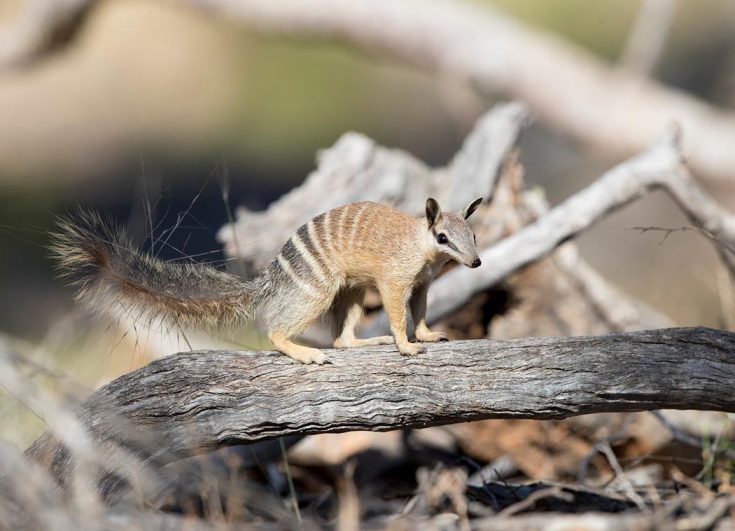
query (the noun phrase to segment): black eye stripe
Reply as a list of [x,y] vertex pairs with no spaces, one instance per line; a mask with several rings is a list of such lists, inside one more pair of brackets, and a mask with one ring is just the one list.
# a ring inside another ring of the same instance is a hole
[[[436,241],[442,245],[449,247],[451,249],[456,252],[460,252],[458,247],[452,242],[449,240],[448,235],[447,237],[445,233],[439,233],[434,229],[432,227],[431,232],[434,237]],[[440,235],[446,237],[444,238],[448,238],[446,243],[440,243],[438,240]]]

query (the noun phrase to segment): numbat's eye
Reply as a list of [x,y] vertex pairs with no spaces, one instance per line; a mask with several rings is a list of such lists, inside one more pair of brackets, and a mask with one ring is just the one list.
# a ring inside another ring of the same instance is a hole
[[446,244],[448,243],[448,239],[446,235],[443,233],[439,233],[441,234],[438,234],[436,239],[439,244]]

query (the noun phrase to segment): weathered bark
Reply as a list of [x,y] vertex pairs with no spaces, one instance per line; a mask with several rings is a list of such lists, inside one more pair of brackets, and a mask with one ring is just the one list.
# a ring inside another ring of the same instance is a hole
[[[493,418],[561,418],[596,412],[653,410],[663,408],[735,411],[735,395],[730,391],[735,375],[735,333],[699,328],[675,328],[592,337],[535,338],[507,341],[461,341],[428,345],[427,353],[411,358],[401,357],[392,346],[329,351],[333,365],[317,367],[303,366],[276,352],[197,351],[161,359],[105,385],[81,405],[76,414],[96,442],[114,442],[152,464],[161,465],[195,453],[235,444],[250,443],[281,436],[359,430],[390,430]],[[38,439],[26,454],[52,468],[57,478],[64,478],[71,457],[49,432]]]

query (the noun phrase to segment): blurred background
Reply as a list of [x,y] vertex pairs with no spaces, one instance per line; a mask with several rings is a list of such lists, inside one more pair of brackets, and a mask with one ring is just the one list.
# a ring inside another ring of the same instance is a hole
[[[315,166],[315,154],[349,130],[365,133],[382,145],[404,149],[432,165],[444,165],[456,151],[476,119],[496,102],[458,85],[374,55],[364,55],[349,46],[265,37],[167,1],[126,0],[102,3],[69,46],[31,66],[0,70],[0,332],[54,348],[59,326],[74,308],[71,292],[56,279],[45,248],[54,217],[81,203],[111,213],[134,232],[145,234],[145,203],[153,204],[158,234],[175,225],[178,214],[189,209],[189,215],[172,237],[172,245],[210,262],[224,258],[214,234],[227,220],[227,209],[242,205],[259,210],[302,181]],[[694,233],[644,234],[629,229],[636,226],[678,227],[687,223],[669,199],[657,193],[614,214],[578,240],[584,256],[613,282],[671,317],[679,325],[721,326],[723,307],[720,286],[723,273],[708,242]],[[735,3],[725,0],[679,1],[665,47],[651,76],[726,109],[735,105]],[[523,22],[578,44],[612,64],[618,62],[640,6],[639,0],[496,0],[483,0]],[[535,124],[524,136],[521,149],[528,184],[542,186],[554,204],[595,179],[618,161],[601,153],[591,153],[557,133]],[[146,361],[135,350],[135,338],[90,343],[94,354],[80,355],[79,343],[69,343],[55,355],[93,385]],[[23,4],[21,0],[0,1],[0,25],[14,24]],[[715,190],[726,206],[734,207],[735,185]],[[161,248],[163,257],[176,258],[176,252]],[[36,427],[21,437],[32,438]]]

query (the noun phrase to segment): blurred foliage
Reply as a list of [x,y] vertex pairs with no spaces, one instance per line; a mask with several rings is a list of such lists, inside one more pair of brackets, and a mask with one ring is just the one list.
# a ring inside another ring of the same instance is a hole
[[597,0],[592,2],[583,0],[555,0],[551,1],[537,0],[478,0],[482,3],[499,7],[504,11],[532,25],[563,36],[612,61],[617,58],[629,30],[635,18],[640,0]]

